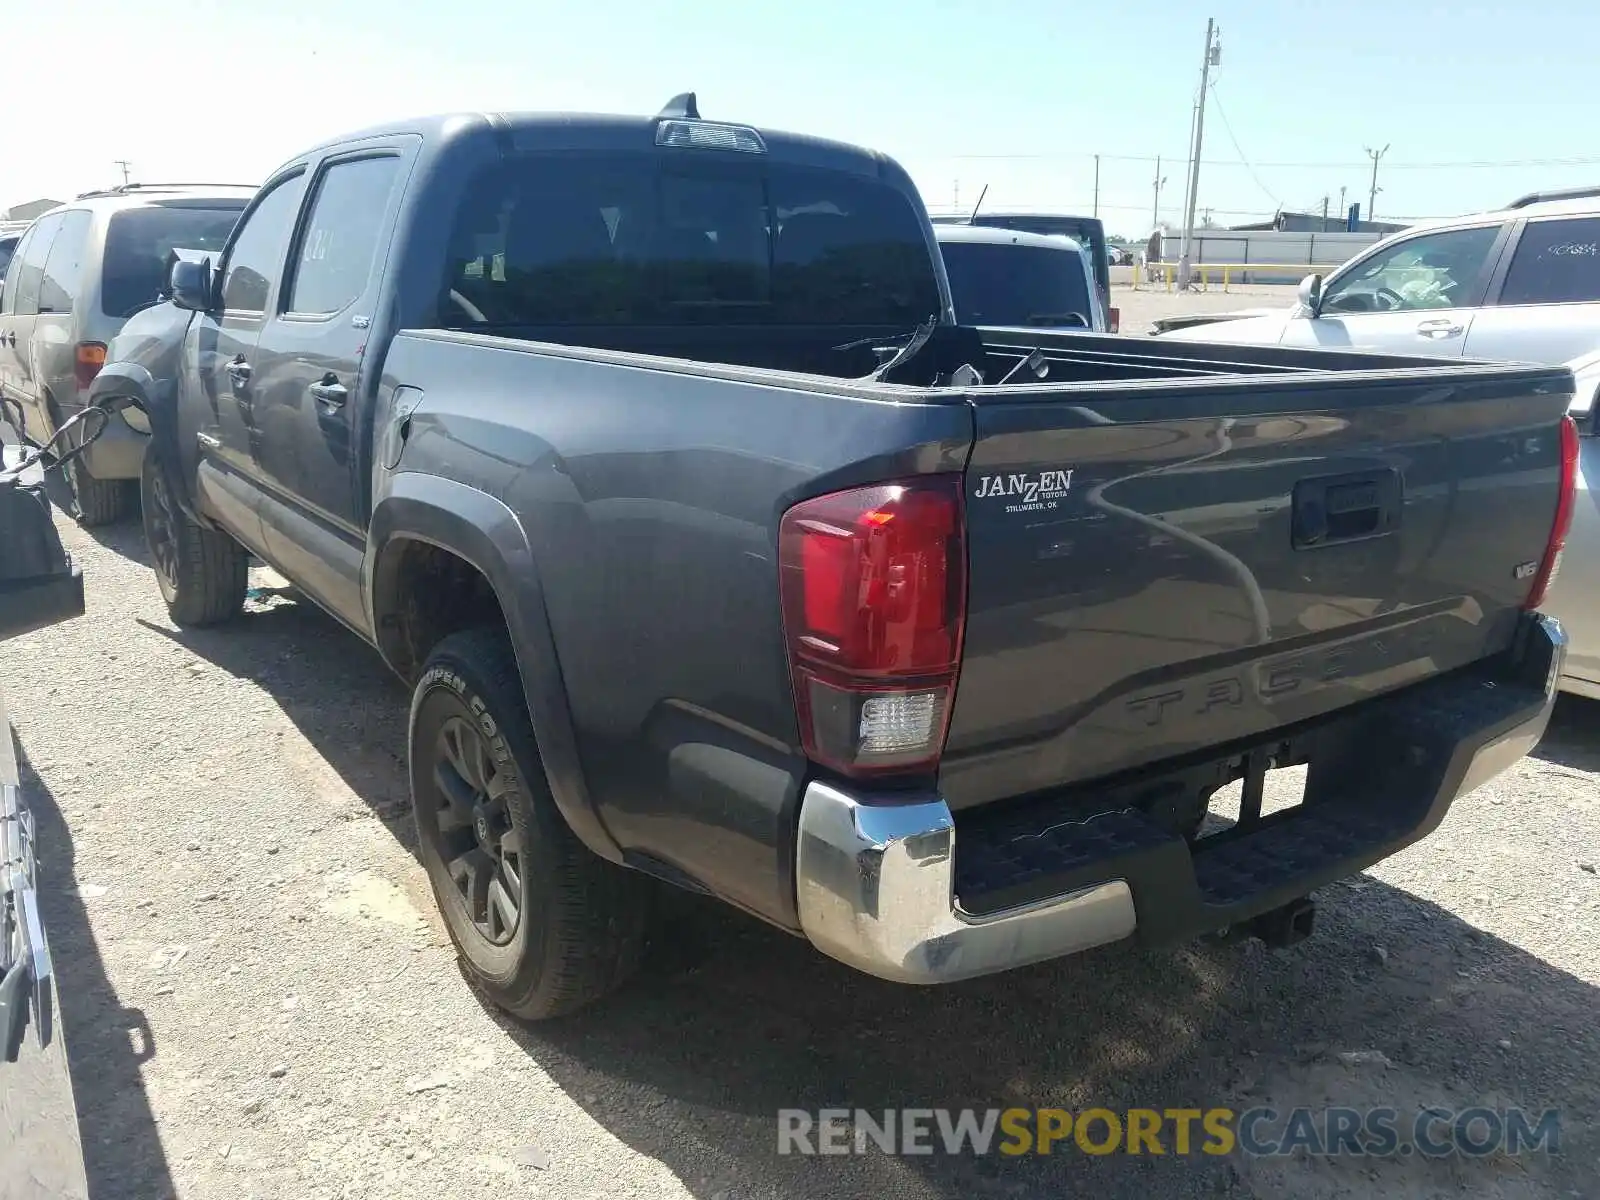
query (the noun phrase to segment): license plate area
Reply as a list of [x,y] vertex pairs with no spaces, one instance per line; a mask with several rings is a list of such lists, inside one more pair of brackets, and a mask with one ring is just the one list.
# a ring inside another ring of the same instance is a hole
[[1303,755],[1297,755],[1292,744],[1285,742],[1248,751],[1239,756],[1233,779],[1212,791],[1204,799],[1204,817],[1195,838],[1204,843],[1218,836],[1245,836],[1259,828],[1262,822],[1299,808],[1304,804],[1309,767]]

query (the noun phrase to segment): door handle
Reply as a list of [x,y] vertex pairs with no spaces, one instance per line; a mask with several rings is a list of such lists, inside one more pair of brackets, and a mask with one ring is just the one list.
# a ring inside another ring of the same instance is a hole
[[346,387],[342,384],[330,373],[321,380],[309,386],[310,393],[319,401],[332,407],[342,406],[347,401],[348,393]]
[[248,382],[253,372],[250,364],[241,357],[228,362],[226,369],[229,376],[236,383],[242,384]]
[[1439,338],[1457,335],[1462,332],[1463,326],[1449,319],[1433,319],[1421,322],[1417,327],[1417,332],[1425,337]]
[[6,331],[6,333],[2,336],[7,345],[14,347],[16,343],[16,339],[14,331]]

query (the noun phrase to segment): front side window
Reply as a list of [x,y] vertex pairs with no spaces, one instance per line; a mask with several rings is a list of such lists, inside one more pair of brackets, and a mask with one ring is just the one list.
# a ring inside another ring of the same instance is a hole
[[264,313],[273,286],[287,257],[287,248],[305,185],[304,172],[299,172],[272,185],[256,206],[242,219],[228,253],[223,276],[222,299],[224,310],[251,313]]
[[1012,326],[1091,326],[1093,314],[1081,252],[1012,244],[950,241],[940,244],[958,319],[965,324]]
[[46,261],[40,285],[39,308],[42,313],[70,313],[75,306],[84,274],[84,259],[93,222],[92,214],[85,210],[69,210],[64,214]]
[[867,176],[767,163],[735,164],[670,153],[626,152],[606,155],[529,155],[500,166],[473,184],[455,222],[441,311],[447,325],[721,325],[912,326],[938,314],[942,301],[919,213],[902,193]]
[[167,288],[170,257],[173,250],[191,250],[220,254],[246,202],[217,199],[201,202],[185,200],[153,203],[116,212],[108,223],[101,284],[101,310],[107,317],[126,318],[160,301]]
[[1328,284],[1322,311],[1343,314],[1418,311],[1468,306],[1475,302],[1490,253],[1502,227],[1490,226],[1439,231],[1412,238],[1374,254]]
[[378,251],[383,216],[396,181],[400,160],[391,155],[338,162],[329,167],[321,178],[302,240],[285,310],[290,313],[324,315],[341,312],[365,291]]
[[1508,305],[1590,302],[1600,300],[1600,217],[1581,218],[1530,222],[1525,228],[1507,272],[1498,303]]
[[55,213],[40,218],[29,232],[8,275],[14,276],[15,302],[11,311],[18,315],[35,315],[38,311],[45,266],[56,233],[62,220],[62,214]]

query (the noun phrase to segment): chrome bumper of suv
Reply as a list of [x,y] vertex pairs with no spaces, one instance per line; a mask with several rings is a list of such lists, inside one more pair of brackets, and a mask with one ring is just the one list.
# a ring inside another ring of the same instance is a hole
[[[979,915],[964,911],[956,891],[955,824],[949,807],[938,795],[854,794],[830,782],[814,781],[804,793],[799,819],[796,866],[797,902],[802,931],[819,950],[866,973],[901,983],[938,984],[993,973],[1089,949],[1136,933],[1141,908],[1151,928],[1140,935],[1161,943],[1224,927],[1368,867],[1434,830],[1454,800],[1486,782],[1529,752],[1542,736],[1554,705],[1567,641],[1558,621],[1544,616],[1527,617],[1517,648],[1495,675],[1432,680],[1405,697],[1379,698],[1359,721],[1402,719],[1432,735],[1416,744],[1428,762],[1406,764],[1413,804],[1369,835],[1324,839],[1322,826],[1341,820],[1338,805],[1322,805],[1300,821],[1306,837],[1332,844],[1320,860],[1298,855],[1301,864],[1258,895],[1219,895],[1206,887],[1206,854],[1172,834],[1126,840],[1136,850],[1075,871],[1076,884],[1044,899]],[[1282,822],[1261,837],[1234,841],[1232,851],[1268,855],[1294,827]],[[1365,781],[1348,789],[1357,804],[1369,787]]]

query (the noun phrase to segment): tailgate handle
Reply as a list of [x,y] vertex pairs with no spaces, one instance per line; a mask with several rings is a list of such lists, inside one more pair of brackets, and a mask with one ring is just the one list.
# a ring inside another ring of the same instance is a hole
[[1400,476],[1394,469],[1381,469],[1301,481],[1294,486],[1291,537],[1295,549],[1305,549],[1387,535],[1397,526],[1402,506]]

